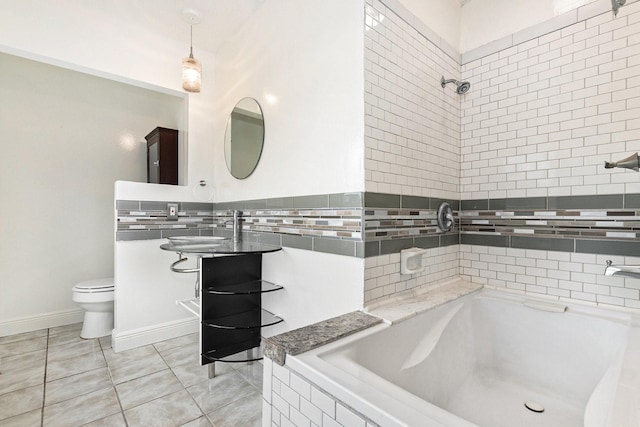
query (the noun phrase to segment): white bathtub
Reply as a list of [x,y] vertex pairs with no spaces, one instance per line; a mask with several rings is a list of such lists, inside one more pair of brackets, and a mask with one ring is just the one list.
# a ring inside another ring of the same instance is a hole
[[[383,324],[298,356],[287,356],[286,365],[381,426],[477,426],[614,427],[639,426],[640,386],[640,336],[637,316],[577,305],[568,305],[566,312],[552,312],[529,307],[536,300],[484,290],[456,300],[391,326]],[[537,413],[526,408],[524,402],[542,405],[545,412]]]

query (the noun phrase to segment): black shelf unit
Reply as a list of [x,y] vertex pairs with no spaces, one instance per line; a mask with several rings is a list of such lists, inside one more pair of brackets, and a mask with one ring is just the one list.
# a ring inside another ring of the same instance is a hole
[[262,253],[249,253],[230,256],[204,257],[201,264],[201,281],[202,285],[201,302],[201,364],[206,365],[217,361],[234,362],[247,362],[262,359],[260,348],[262,327],[270,326],[281,322],[282,320],[262,308],[262,294],[282,289],[281,286],[262,280],[261,276],[262,266]]

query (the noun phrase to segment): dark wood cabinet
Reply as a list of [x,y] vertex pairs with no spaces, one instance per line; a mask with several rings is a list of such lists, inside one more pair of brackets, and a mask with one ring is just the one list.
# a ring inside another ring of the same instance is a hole
[[157,127],[145,137],[147,144],[147,183],[167,184],[178,185],[178,131],[173,129]]

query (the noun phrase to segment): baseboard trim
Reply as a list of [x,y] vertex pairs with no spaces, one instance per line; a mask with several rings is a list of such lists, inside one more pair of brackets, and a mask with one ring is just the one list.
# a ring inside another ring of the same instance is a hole
[[54,327],[67,325],[82,322],[84,317],[84,310],[80,308],[75,309],[53,312],[37,315],[11,319],[0,322],[0,336],[7,336],[49,328]]
[[124,331],[113,330],[112,335],[112,347],[115,352],[119,352],[146,345],[189,334],[198,332],[199,322],[199,318],[191,317],[148,327]]

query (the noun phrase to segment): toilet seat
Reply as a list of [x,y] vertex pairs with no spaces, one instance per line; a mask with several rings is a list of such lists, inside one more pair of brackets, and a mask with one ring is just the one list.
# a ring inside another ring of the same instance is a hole
[[91,280],[79,283],[74,286],[73,289],[74,292],[83,293],[94,293],[113,292],[115,288],[113,278],[108,278],[102,279]]

